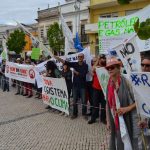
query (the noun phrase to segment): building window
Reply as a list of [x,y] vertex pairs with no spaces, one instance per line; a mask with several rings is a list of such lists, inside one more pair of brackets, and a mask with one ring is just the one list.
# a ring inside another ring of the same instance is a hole
[[116,12],[112,12],[114,13],[110,13],[102,14],[99,16],[102,18],[107,18],[118,17],[118,13]]
[[71,32],[72,32],[72,26],[68,26]]
[[72,33],[72,22],[67,22],[65,23],[69,26],[68,27]]
[[81,26],[81,35],[84,35],[85,33],[85,25],[83,23]]
[[126,10],[125,13],[126,16],[130,15],[138,11],[139,11],[139,9],[136,9],[132,10]]
[[44,36],[44,29],[41,29],[40,32],[41,38],[45,37]]

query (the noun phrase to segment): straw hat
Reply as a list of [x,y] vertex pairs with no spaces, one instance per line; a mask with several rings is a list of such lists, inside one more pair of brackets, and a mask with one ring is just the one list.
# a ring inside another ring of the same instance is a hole
[[118,60],[116,57],[111,57],[107,59],[106,68],[113,65],[121,65],[121,62],[119,61]]

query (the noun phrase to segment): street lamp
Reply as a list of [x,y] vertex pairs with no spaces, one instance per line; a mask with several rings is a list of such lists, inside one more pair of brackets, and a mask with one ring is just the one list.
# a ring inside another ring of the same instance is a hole
[[[75,6],[74,4],[76,18],[76,32],[79,32],[80,22],[80,6],[81,0],[75,0]],[[77,2],[79,2],[79,6],[78,7]],[[77,22],[77,18],[78,16],[78,21]],[[79,14],[79,18],[78,15],[78,13]]]

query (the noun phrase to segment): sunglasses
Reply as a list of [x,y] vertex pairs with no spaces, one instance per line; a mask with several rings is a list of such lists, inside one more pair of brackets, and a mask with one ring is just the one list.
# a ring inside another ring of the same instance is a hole
[[142,67],[150,67],[150,64],[141,64]]
[[117,67],[113,66],[109,66],[111,67],[106,67],[107,70],[113,70]]
[[78,56],[78,58],[83,58],[83,56]]

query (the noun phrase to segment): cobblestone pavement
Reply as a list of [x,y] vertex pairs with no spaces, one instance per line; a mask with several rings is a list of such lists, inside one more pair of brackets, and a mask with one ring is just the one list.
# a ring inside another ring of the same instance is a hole
[[11,88],[11,92],[3,92],[0,88],[0,150],[97,150],[106,149],[103,147],[107,145],[106,140],[106,132],[105,128],[103,124],[96,123],[91,125],[88,125],[86,120],[80,116],[76,119],[72,120],[68,117],[62,116],[53,112],[47,111],[44,104],[39,100],[32,98],[26,98],[22,96],[18,95],[14,95],[15,91]]

